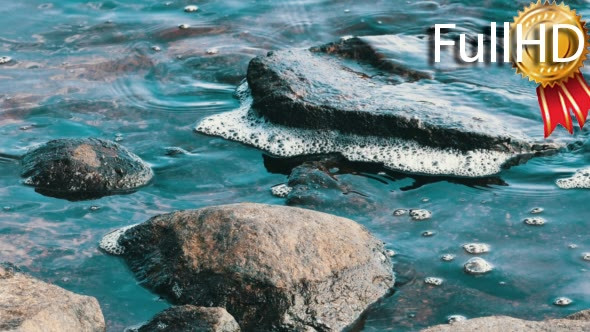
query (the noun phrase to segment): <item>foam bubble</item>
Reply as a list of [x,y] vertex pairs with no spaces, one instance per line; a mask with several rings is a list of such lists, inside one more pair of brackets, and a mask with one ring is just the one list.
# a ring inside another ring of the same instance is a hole
[[454,149],[441,149],[421,145],[414,141],[395,138],[349,134],[333,130],[318,130],[295,128],[273,124],[251,110],[252,98],[245,82],[236,91],[242,102],[240,107],[236,110],[206,117],[197,124],[196,130],[202,133],[221,137],[254,146],[280,157],[288,157],[317,154],[339,153],[351,161],[382,163],[386,168],[403,172],[436,175],[451,175],[469,177],[477,177],[488,176],[500,172],[502,165],[512,157],[511,153],[482,150],[474,150],[465,152]]
[[491,271],[493,267],[490,263],[483,259],[478,257],[474,257],[476,258],[472,258],[465,263],[464,268],[465,272],[469,273],[470,274],[484,274]]
[[572,177],[560,179],[556,181],[557,186],[562,189],[568,189],[581,188],[586,189],[590,188],[590,168],[584,168],[586,169],[581,169],[576,172]]
[[469,243],[463,245],[463,249],[468,253],[473,254],[479,254],[486,253],[490,251],[490,247],[488,244],[482,243]]
[[281,184],[271,188],[271,191],[274,196],[278,197],[283,198],[287,197],[292,190],[293,188],[288,186],[287,184]]
[[125,248],[119,245],[118,241],[121,236],[129,229],[134,227],[138,224],[134,224],[129,226],[123,227],[110,232],[103,237],[99,243],[99,247],[103,250],[109,254],[114,255],[121,255],[125,253]]
[[443,281],[443,279],[435,277],[428,277],[424,279],[424,282],[427,284],[435,286],[439,286],[442,285]]

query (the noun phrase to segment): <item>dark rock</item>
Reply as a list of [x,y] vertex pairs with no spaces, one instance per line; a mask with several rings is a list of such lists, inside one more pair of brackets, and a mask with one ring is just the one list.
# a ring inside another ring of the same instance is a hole
[[166,332],[240,332],[239,324],[235,320],[225,309],[217,307],[198,307],[190,305],[184,305],[170,308],[156,315],[147,323],[136,330],[136,332],[153,332],[157,331]]
[[105,322],[98,301],[92,297],[79,295],[50,284],[45,283],[22,273],[14,266],[4,262],[0,267],[0,331],[41,332],[84,331],[93,332],[105,331]]
[[485,332],[510,331],[517,332],[559,332],[582,331],[590,331],[590,322],[587,312],[582,312],[567,317],[564,319],[553,319],[542,321],[531,321],[514,318],[506,316],[495,316],[476,318],[452,324],[437,325],[421,331],[426,332],[470,332],[474,331]]
[[364,194],[355,190],[351,184],[341,180],[335,175],[330,173],[330,161],[314,161],[306,162],[293,169],[289,177],[288,186],[292,189],[287,196],[286,204],[292,206],[299,206],[317,210],[321,210],[325,211],[334,210],[341,212],[352,212],[361,209],[365,210],[377,208],[375,202]]
[[63,139],[51,141],[27,153],[22,160],[23,169],[21,175],[26,178],[25,183],[35,187],[39,193],[49,196],[74,200],[92,199],[112,194],[131,192],[149,182],[154,175],[149,166],[133,153],[116,143],[100,139],[89,138],[87,139]]
[[104,248],[123,248],[112,252],[123,252],[123,257],[142,285],[156,292],[175,304],[224,307],[239,323],[242,329],[248,331],[338,331],[354,322],[369,305],[388,293],[393,285],[392,265],[381,242],[375,238],[363,227],[351,220],[300,208],[245,203],[183,211],[157,216],[124,232],[120,237],[111,239],[116,244],[100,246]]
[[[555,144],[536,144],[522,134],[520,128],[510,128],[508,123],[495,115],[475,110],[451,109],[452,101],[444,102],[436,89],[411,82],[428,77],[426,74],[392,64],[388,67],[383,59],[369,45],[358,38],[351,39],[306,50],[289,50],[275,51],[251,61],[248,68],[247,79],[253,99],[253,107],[257,112],[276,124],[309,129],[334,129],[346,133],[402,138],[412,140],[424,145],[440,148],[455,148],[463,151],[484,149],[525,155],[524,161],[530,156],[556,150]],[[380,75],[384,70],[398,75],[397,81],[392,81],[392,75]]]

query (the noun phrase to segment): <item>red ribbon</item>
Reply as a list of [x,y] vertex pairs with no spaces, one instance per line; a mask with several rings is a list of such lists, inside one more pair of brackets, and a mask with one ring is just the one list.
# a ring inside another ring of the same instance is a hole
[[551,134],[559,123],[573,135],[573,125],[570,110],[573,110],[580,127],[583,128],[587,118],[590,107],[590,87],[584,79],[581,73],[577,73],[576,75],[565,82],[558,82],[552,87],[548,86],[546,87],[538,86],[537,91],[538,99],[545,126],[544,129],[546,139]]

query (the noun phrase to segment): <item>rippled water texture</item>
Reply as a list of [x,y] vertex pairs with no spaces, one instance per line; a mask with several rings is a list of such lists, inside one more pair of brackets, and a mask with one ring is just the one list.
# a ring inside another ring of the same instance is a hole
[[[182,9],[191,1],[62,1],[48,3],[33,1],[2,1],[0,8],[0,56],[11,56],[12,61],[0,66],[0,261],[10,260],[36,276],[73,291],[98,297],[110,331],[118,331],[146,320],[169,305],[138,285],[121,260],[98,252],[97,243],[109,230],[141,222],[156,214],[174,210],[245,201],[284,204],[285,200],[271,195],[270,187],[286,182],[286,175],[258,150],[235,142],[194,133],[195,124],[205,117],[239,108],[240,103],[232,94],[244,77],[249,59],[271,50],[319,45],[347,35],[403,35],[403,40],[414,40],[416,47],[397,51],[407,65],[431,71],[457,104],[503,114],[530,135],[542,136],[542,126],[533,85],[517,77],[509,66],[464,67],[451,64],[430,68],[423,50],[427,28],[437,23],[457,23],[458,31],[478,33],[491,21],[510,21],[525,1],[500,0],[472,1],[198,1],[199,11],[187,14]],[[590,262],[581,259],[584,252],[589,252],[587,189],[560,190],[555,180],[570,177],[590,161],[587,130],[576,133],[574,146],[567,152],[534,160],[480,181],[406,175],[352,166],[339,168],[334,176],[364,196],[369,203],[350,210],[331,203],[319,209],[352,218],[367,227],[397,253],[394,259],[399,282],[395,294],[369,309],[363,331],[412,330],[446,321],[448,315],[478,316],[504,314],[533,319],[562,316],[590,307]],[[117,140],[151,164],[155,172],[155,180],[137,193],[82,202],[72,202],[41,196],[21,183],[18,162],[12,159],[34,145],[54,138],[90,136]],[[468,243],[488,243],[490,251],[479,255],[494,266],[491,273],[475,276],[463,273],[463,264],[473,256],[461,247]],[[430,219],[415,222],[407,215],[393,216],[394,209],[425,209],[433,213]],[[583,1],[569,1],[583,16],[590,17],[590,10]],[[565,308],[552,305],[555,297],[570,297],[574,302]],[[545,225],[526,225],[524,218],[543,217]],[[439,286],[424,283],[426,277],[443,278]],[[167,147],[179,147],[188,153],[168,155]],[[442,254],[455,254],[455,260],[441,261]],[[561,128],[555,139],[568,139]],[[326,201],[338,203],[341,192]],[[540,214],[529,213],[536,206],[544,209]],[[189,29],[177,29],[180,24],[189,24]]]

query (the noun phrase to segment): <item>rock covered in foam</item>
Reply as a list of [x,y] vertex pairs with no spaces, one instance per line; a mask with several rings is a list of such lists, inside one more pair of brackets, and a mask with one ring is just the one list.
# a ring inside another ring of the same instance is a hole
[[133,332],[227,332],[239,332],[240,328],[238,324],[235,320],[225,309],[217,307],[200,307],[189,305],[171,307],[156,315],[147,323],[136,329],[132,329]]
[[105,332],[105,323],[100,306],[95,298],[76,294],[54,285],[43,282],[21,272],[14,265],[3,262],[0,266],[0,331],[38,332],[42,331],[47,332],[77,331],[100,332]]
[[381,241],[377,240],[364,228],[351,220],[314,211],[290,207],[245,203],[183,211],[157,216],[124,232],[116,242],[124,248],[122,256],[143,285],[176,304],[190,304],[200,306],[222,306],[236,319],[244,330],[305,330],[338,331],[355,321],[367,306],[388,293],[393,285],[392,264]]
[[590,168],[586,168],[577,171],[572,177],[560,179],[556,181],[557,186],[562,189],[573,189],[577,188],[586,189],[590,188]]
[[137,156],[122,146],[111,141],[93,138],[84,139],[62,139],[50,141],[24,155],[22,159],[22,175],[25,179],[24,183],[35,187],[37,192],[49,196],[74,200],[91,199],[118,193],[128,193],[148,183],[153,178],[153,173],[150,167]]

